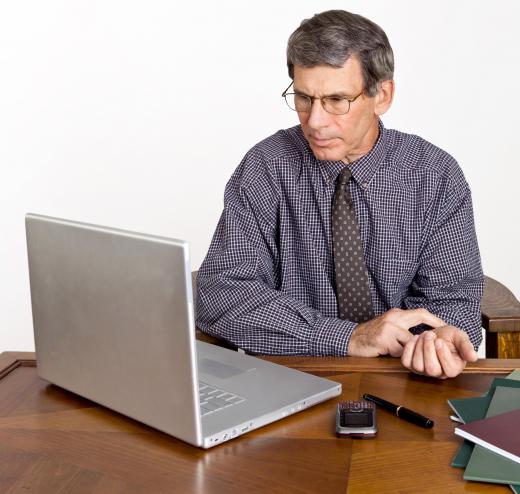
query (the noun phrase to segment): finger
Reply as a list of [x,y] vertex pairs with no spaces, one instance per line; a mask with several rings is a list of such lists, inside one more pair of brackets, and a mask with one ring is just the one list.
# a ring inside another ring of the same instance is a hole
[[429,331],[426,331],[423,338],[424,340],[423,346],[424,372],[426,375],[434,377],[439,377],[443,374],[443,369],[440,363],[438,358],[435,344],[436,336],[435,334]]
[[388,350],[389,355],[393,357],[401,357],[401,356],[403,352],[403,345],[398,342],[396,339],[395,341],[390,344]]
[[466,361],[462,359],[456,354],[451,351],[448,344],[442,339],[438,339],[435,341],[435,345],[438,357],[443,370],[444,375],[448,377],[454,377],[458,375],[465,367]]
[[396,332],[395,336],[398,342],[403,346],[413,339],[414,335],[406,328],[406,329],[398,327]]
[[461,331],[457,332],[453,342],[456,348],[462,359],[466,361],[474,362],[478,359],[478,355],[468,337],[467,333]]
[[403,345],[414,337],[408,330],[401,329],[390,321],[386,320],[376,328],[376,331],[373,331],[373,335],[372,340],[377,347],[380,355],[390,355],[396,357],[401,356]]
[[414,351],[412,358],[412,371],[419,373],[424,373],[424,368],[423,347],[424,339],[423,335],[420,335],[416,343]]
[[392,317],[395,324],[404,329],[409,329],[420,324],[426,324],[435,328],[445,326],[446,324],[443,320],[429,312],[429,311],[423,308],[416,309],[404,310],[392,312],[390,317]]
[[414,351],[419,335],[414,335],[411,341],[405,344],[401,358],[402,365],[406,368],[411,369],[412,363],[412,358]]

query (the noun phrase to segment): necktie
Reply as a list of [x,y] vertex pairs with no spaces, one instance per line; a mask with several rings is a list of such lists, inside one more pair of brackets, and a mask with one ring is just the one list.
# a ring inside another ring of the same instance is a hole
[[352,203],[348,186],[352,174],[349,168],[345,167],[339,175],[337,179],[332,208],[332,228],[333,250],[337,299],[340,319],[349,319],[354,322],[363,322],[374,317],[366,268],[364,260],[363,248],[354,208]]

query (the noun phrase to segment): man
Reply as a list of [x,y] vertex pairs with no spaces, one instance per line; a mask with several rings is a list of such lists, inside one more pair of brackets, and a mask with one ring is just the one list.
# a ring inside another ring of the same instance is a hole
[[198,273],[197,324],[203,331],[225,339],[252,353],[368,356],[389,355],[401,358],[404,366],[417,373],[443,378],[459,375],[468,361],[477,360],[476,349],[481,341],[480,302],[483,291],[483,278],[474,226],[470,190],[457,163],[447,153],[416,136],[386,129],[379,118],[391,107],[394,91],[392,50],[383,29],[367,19],[344,11],[327,11],[304,21],[288,40],[287,61],[292,83],[283,95],[289,107],[296,111],[301,124],[265,139],[248,152],[226,186],[223,212],[207,256]]

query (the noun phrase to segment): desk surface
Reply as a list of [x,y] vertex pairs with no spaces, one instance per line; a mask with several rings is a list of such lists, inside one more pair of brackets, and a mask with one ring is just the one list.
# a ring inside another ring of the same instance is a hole
[[[450,467],[450,462],[461,440],[453,434],[454,423],[450,421],[446,398],[476,396],[485,392],[494,377],[503,376],[520,366],[520,360],[481,360],[469,366],[466,372],[454,379],[441,381],[411,374],[404,370],[397,359],[271,357],[270,360],[334,379],[343,384],[344,395],[206,451],[200,450],[41,380],[36,374],[34,353],[0,353],[0,492],[81,493],[227,493],[261,492],[292,493],[395,493],[484,492],[509,493],[508,486],[463,482],[461,470]],[[423,413],[435,421],[434,429],[426,431],[382,411],[378,412],[379,432],[376,439],[354,440],[336,438],[334,432],[335,403],[340,400],[357,399],[366,392],[382,396]]]

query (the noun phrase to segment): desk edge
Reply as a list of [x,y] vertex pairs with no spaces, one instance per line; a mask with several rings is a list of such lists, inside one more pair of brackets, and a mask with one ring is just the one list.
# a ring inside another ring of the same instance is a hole
[[[312,357],[290,356],[261,356],[262,359],[309,373],[338,372],[410,372],[401,365],[400,359],[389,357],[370,358],[352,357]],[[481,359],[473,363],[469,363],[463,373],[506,374],[520,368],[520,359]],[[2,352],[0,356],[0,379],[19,366],[36,366],[35,352]]]

